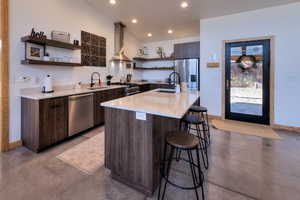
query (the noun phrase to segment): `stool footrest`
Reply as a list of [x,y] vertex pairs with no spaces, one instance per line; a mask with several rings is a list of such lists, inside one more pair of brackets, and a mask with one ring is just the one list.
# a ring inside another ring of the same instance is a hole
[[[162,174],[162,178],[168,183],[175,187],[177,187],[181,189],[188,190],[194,190],[202,186],[204,181],[204,175],[202,172],[201,174],[199,178],[200,178],[199,184],[198,182],[196,186],[182,186],[171,181],[165,176],[165,173],[160,173]],[[193,165],[194,167],[199,168],[199,166],[194,163],[192,163],[186,159],[182,158],[181,158],[178,160],[184,161],[188,163]],[[177,158],[175,157],[173,157],[172,160],[177,160]],[[165,160],[165,162],[170,161],[170,159],[166,159],[168,160]]]

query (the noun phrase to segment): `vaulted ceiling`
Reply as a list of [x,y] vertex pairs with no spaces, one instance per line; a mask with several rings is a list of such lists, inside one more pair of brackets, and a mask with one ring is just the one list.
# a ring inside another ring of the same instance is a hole
[[[214,17],[237,13],[247,11],[279,5],[295,2],[299,2],[299,0],[186,0],[189,6],[187,8],[183,8],[180,6],[183,0],[116,0],[115,6],[109,3],[110,0],[88,0],[97,10],[115,21],[121,21],[127,25],[127,30],[131,33],[138,39],[144,42],[148,42],[172,39],[199,35],[200,28],[199,21],[201,19]],[[134,18],[137,19],[139,23],[134,24],[130,21]],[[168,34],[169,29],[173,29],[173,34]],[[152,37],[147,37],[147,33],[152,33]]]

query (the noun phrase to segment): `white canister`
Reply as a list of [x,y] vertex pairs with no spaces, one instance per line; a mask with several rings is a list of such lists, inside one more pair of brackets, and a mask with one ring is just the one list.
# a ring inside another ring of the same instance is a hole
[[52,77],[49,75],[47,75],[44,81],[44,83],[43,87],[42,92],[46,93],[50,93],[53,92],[53,84]]

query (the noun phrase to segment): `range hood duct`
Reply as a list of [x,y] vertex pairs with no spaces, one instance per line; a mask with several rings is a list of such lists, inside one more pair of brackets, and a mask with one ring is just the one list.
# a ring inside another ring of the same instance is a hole
[[124,30],[126,27],[123,23],[119,22],[118,22],[113,25],[115,25],[114,40],[114,46],[115,54],[112,58],[111,61],[118,62],[133,62],[125,55],[124,50]]

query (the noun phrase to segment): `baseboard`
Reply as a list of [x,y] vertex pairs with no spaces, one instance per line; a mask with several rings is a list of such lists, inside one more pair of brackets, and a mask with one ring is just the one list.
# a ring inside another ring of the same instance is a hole
[[208,115],[208,118],[211,119],[215,119],[222,120],[224,118],[222,116],[212,115]]
[[16,142],[9,143],[9,150],[12,150],[21,146],[22,146],[22,141],[20,140],[18,141],[14,141]]
[[277,129],[285,130],[290,131],[296,132],[300,133],[300,127],[287,126],[285,125],[274,124],[270,127]]

